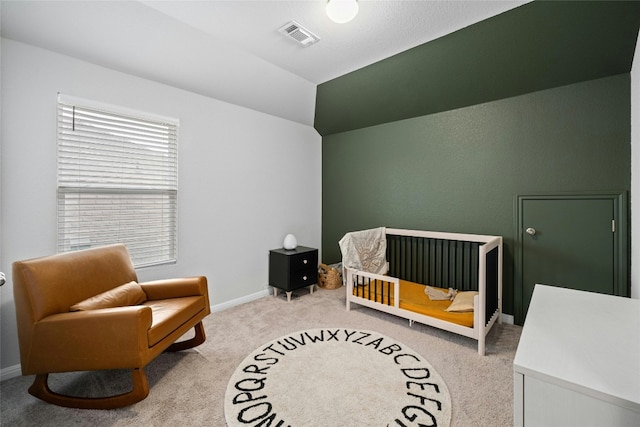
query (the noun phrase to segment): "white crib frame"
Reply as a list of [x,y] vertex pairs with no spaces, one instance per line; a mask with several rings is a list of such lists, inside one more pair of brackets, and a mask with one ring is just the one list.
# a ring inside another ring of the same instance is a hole
[[[399,278],[364,272],[350,268],[346,268],[346,308],[349,312],[352,302],[360,305],[408,319],[411,326],[414,321],[474,339],[478,340],[478,352],[480,356],[485,356],[485,339],[495,322],[501,323],[502,305],[502,274],[503,240],[501,236],[494,236],[398,229],[386,228],[386,234],[429,238],[484,243],[479,246],[478,279],[478,295],[474,297],[474,327],[467,327],[407,310],[399,308]],[[369,278],[394,284],[394,305],[389,305],[353,295],[353,283],[363,283],[359,278]],[[485,324],[484,320],[486,316],[485,296],[487,291],[486,274],[486,254],[498,247],[497,296],[497,309]]]

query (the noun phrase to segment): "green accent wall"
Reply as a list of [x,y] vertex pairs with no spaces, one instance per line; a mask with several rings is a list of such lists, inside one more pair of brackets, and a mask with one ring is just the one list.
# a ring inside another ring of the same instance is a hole
[[515,227],[515,201],[518,194],[582,192],[609,190],[629,191],[631,175],[630,74],[616,75],[475,105],[323,136],[322,154],[322,240],[323,262],[332,263],[340,260],[338,240],[349,231],[381,226],[440,231],[501,235],[505,243],[504,274],[504,312],[514,314],[513,262]]
[[474,105],[566,85],[630,72],[640,23],[640,1],[535,1],[519,7],[319,85],[317,89],[314,127],[323,136]]

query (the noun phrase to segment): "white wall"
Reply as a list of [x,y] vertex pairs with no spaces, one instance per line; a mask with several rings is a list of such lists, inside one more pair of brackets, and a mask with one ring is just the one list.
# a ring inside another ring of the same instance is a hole
[[631,244],[631,298],[640,299],[640,35],[636,44],[631,74],[631,168],[632,172],[631,183]]
[[266,294],[268,278],[268,250],[282,246],[282,238],[289,232],[296,234],[299,244],[319,248],[321,237],[321,136],[311,127],[94,65],[25,44],[3,39],[1,71],[2,96],[1,221],[1,271],[8,273],[8,283],[1,288],[1,329],[0,368],[16,367],[19,361],[10,270],[13,261],[55,253],[56,247],[56,96],[58,92],[180,119],[179,160],[178,262],[174,265],[138,270],[140,281],[158,278],[203,275],[208,276],[211,301],[213,306]]

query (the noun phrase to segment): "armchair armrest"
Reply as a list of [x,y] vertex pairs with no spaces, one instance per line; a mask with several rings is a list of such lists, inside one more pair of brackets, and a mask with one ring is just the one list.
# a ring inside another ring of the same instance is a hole
[[140,284],[147,296],[148,300],[157,300],[190,296],[208,296],[207,277],[201,276],[185,278],[168,279],[145,282]]
[[148,351],[148,332],[152,322],[152,311],[150,307],[142,306],[131,306],[75,312],[67,312],[48,316],[34,324],[30,361],[28,366],[23,365],[23,374],[59,372],[84,370],[130,368],[143,366],[147,362],[145,358]]

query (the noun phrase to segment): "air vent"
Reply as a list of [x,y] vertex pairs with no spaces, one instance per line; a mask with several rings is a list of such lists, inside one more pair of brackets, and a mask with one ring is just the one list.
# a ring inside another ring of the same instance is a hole
[[303,27],[298,23],[294,21],[292,21],[282,26],[278,31],[285,35],[286,37],[291,39],[295,41],[305,47],[309,46],[319,41],[320,38],[307,29]]

